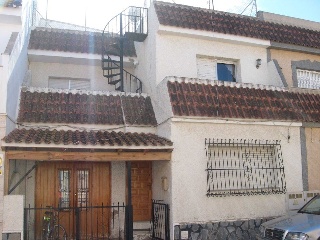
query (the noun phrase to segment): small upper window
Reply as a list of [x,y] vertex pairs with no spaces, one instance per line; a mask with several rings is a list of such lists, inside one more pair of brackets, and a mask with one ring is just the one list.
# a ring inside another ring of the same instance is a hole
[[48,83],[48,87],[50,88],[69,89],[74,89],[89,90],[91,89],[90,80],[91,79],[79,78],[71,78],[53,77],[49,77]]
[[224,61],[217,59],[202,57],[198,57],[197,60],[197,68],[198,78],[204,79],[208,79],[224,81],[236,82],[236,67],[235,62],[229,61]]
[[316,89],[320,89],[320,72],[307,70],[297,69],[297,73],[298,87],[301,88],[307,88]]

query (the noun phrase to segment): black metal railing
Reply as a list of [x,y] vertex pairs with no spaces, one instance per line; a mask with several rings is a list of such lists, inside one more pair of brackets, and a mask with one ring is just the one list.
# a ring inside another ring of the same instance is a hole
[[[125,219],[126,205],[117,203],[119,204],[108,206],[98,206],[58,208],[47,207],[33,208],[29,207],[25,208],[24,217],[24,240],[33,240],[56,239],[51,236],[60,236],[60,239],[125,239]],[[51,221],[51,225],[48,226],[48,221]]]
[[281,194],[286,192],[286,187],[284,169],[280,141],[270,141],[239,139],[206,139],[205,141],[207,158],[207,197],[216,196],[241,195],[266,194]]
[[[112,18],[106,25],[103,32],[104,32],[103,37],[119,37],[121,32],[124,34],[129,33],[149,34],[148,33],[148,9],[139,7],[130,6],[123,11],[119,14]],[[120,21],[122,21],[122,25],[120,27]]]
[[[102,68],[104,77],[108,78],[108,84],[115,85],[115,90],[126,92],[128,91],[140,93],[142,92],[142,83],[140,79],[124,70],[123,58],[125,54],[124,49],[124,39],[130,39],[133,41],[138,41],[142,42],[146,37],[148,33],[148,11],[146,8],[136,7],[129,7],[110,20],[106,25],[102,33]],[[115,49],[116,48],[118,52],[119,60],[113,60],[109,55],[113,55],[111,49]],[[118,42],[110,41],[115,38]],[[131,89],[135,86],[137,87],[133,90]]]
[[[102,68],[105,69],[103,75],[107,77],[108,79],[108,84],[110,84],[115,85],[115,89],[117,90],[121,90],[120,67],[119,63],[117,61],[113,61],[110,56],[105,56],[106,60],[102,61]],[[130,73],[124,69],[123,70],[123,91],[126,92],[131,92],[142,93],[142,81],[137,77]]]
[[152,239],[161,240],[170,240],[170,236],[169,217],[169,205],[164,203],[163,201],[157,200],[153,200],[152,203]]

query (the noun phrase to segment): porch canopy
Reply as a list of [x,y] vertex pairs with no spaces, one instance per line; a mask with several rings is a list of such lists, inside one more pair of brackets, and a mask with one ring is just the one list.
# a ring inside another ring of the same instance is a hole
[[167,160],[171,160],[171,152],[173,148],[171,141],[151,133],[112,132],[103,130],[97,131],[81,131],[77,130],[73,131],[41,129],[24,129],[16,129],[7,135],[2,141],[2,147],[6,154],[6,160],[15,159],[23,160],[46,161],[146,161]]

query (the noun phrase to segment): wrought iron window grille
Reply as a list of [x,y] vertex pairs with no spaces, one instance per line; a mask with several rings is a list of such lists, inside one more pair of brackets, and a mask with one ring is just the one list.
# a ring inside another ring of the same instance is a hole
[[236,195],[251,195],[282,194],[286,193],[286,185],[280,140],[259,140],[237,139],[205,139],[207,162],[207,197],[218,197]]

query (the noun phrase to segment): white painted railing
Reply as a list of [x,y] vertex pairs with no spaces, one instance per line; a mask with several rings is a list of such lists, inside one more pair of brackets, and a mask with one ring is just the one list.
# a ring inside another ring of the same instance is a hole
[[32,21],[33,4],[32,0],[24,1],[24,2],[22,6],[22,14],[21,18],[22,22],[22,28],[18,35],[13,48],[9,56],[9,57],[7,65],[8,66],[7,71],[7,77],[10,78],[12,72],[20,55],[22,49],[24,45],[24,44],[28,44],[28,37],[30,32]]
[[316,89],[320,89],[320,72],[305,70],[297,69],[297,73],[298,85],[299,88],[307,88]]

